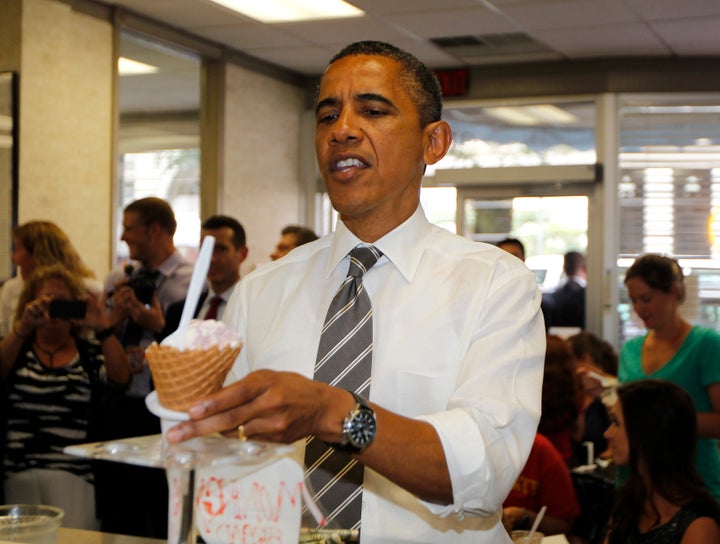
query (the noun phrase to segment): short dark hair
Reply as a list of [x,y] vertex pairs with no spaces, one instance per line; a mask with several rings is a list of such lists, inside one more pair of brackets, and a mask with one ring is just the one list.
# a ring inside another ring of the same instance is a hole
[[246,236],[244,228],[239,221],[232,217],[225,215],[214,215],[209,217],[202,223],[201,228],[215,230],[213,229],[230,228],[233,232],[233,244],[237,250],[238,249],[246,246]]
[[495,246],[499,247],[503,245],[513,245],[517,246],[520,250],[524,258],[525,255],[525,248],[523,243],[517,238],[507,237],[497,242]]
[[576,251],[568,251],[564,256],[563,270],[567,276],[572,276],[577,274],[585,265],[585,258],[580,252]]
[[127,205],[124,210],[126,212],[136,213],[143,225],[148,226],[154,223],[158,223],[163,230],[172,237],[175,233],[177,225],[173,210],[168,202],[158,197],[148,197],[136,200]]
[[282,229],[281,234],[284,235],[291,234],[295,236],[296,242],[296,247],[300,246],[318,239],[317,234],[312,229],[298,225],[288,225]]
[[328,65],[329,66],[339,59],[349,56],[364,55],[385,57],[394,60],[402,66],[402,78],[418,109],[421,128],[433,122],[441,120],[442,112],[442,93],[440,84],[433,71],[413,55],[395,46],[384,42],[374,41],[358,41],[345,47],[333,56]]
[[616,376],[618,372],[618,356],[617,352],[611,344],[593,333],[587,331],[583,331],[568,338],[568,342],[576,358],[581,358],[586,354],[590,356],[594,363],[606,373]]
[[685,294],[685,290],[683,274],[682,270],[678,263],[675,259],[657,254],[646,254],[637,258],[627,271],[625,277],[625,284],[631,279],[636,278],[641,280],[650,287],[669,295],[674,284],[677,284],[679,289],[679,300],[684,302]]

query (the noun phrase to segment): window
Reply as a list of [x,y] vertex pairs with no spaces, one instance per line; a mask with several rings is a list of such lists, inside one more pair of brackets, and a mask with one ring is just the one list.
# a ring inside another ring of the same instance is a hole
[[[122,209],[133,200],[153,195],[167,200],[174,210],[178,225],[174,244],[191,260],[196,256],[200,235],[200,131],[199,126],[201,61],[198,57],[169,48],[124,31],[120,38],[119,89],[119,141],[117,221],[118,233],[122,232]],[[117,247],[116,258],[119,262],[127,257],[127,247],[121,243]]]
[[626,96],[621,98],[619,111],[620,125],[619,181],[618,186],[619,215],[622,232],[618,262],[620,342],[644,332],[642,322],[634,314],[623,283],[624,273],[636,257],[645,253],[662,253],[678,258],[686,276],[687,298],[681,309],[689,321],[720,330],[720,242],[717,238],[720,200],[720,95],[673,95],[662,97]]

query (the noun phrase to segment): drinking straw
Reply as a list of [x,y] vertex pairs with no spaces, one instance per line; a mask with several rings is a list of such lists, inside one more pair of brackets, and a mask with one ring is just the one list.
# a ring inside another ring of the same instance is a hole
[[532,541],[532,538],[545,514],[547,507],[543,505],[542,507],[537,515],[528,535],[527,539],[528,543]]

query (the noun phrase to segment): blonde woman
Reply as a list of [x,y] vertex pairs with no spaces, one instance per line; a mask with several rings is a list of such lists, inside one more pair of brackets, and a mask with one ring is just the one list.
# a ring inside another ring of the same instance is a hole
[[63,230],[51,221],[30,221],[16,227],[13,233],[12,261],[19,268],[19,274],[5,282],[0,293],[0,337],[7,336],[14,322],[18,301],[26,280],[37,267],[60,264],[71,273],[82,279],[88,289],[99,295],[102,293],[102,285],[90,268],[86,266]]

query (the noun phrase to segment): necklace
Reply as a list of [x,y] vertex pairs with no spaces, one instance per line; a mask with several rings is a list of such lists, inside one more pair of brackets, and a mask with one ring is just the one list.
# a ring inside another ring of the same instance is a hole
[[54,349],[53,350],[49,350],[42,347],[36,339],[33,343],[33,345],[48,357],[48,364],[51,369],[54,369],[53,359],[55,355],[68,345],[67,341],[62,344]]

